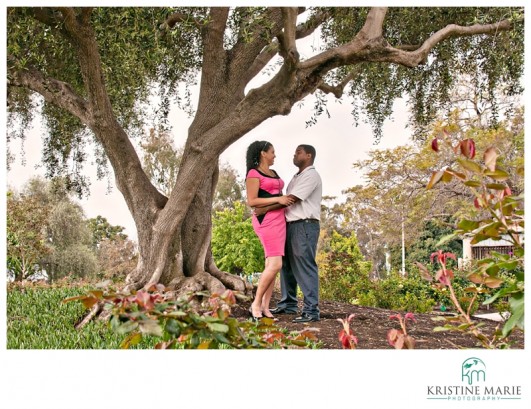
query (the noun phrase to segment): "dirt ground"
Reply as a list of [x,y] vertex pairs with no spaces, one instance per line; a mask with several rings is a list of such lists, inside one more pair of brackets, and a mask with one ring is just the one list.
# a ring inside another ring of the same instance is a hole
[[[291,322],[295,315],[280,314],[276,316],[278,326],[290,330],[300,330],[306,325],[319,330],[317,336],[322,345],[321,349],[341,349],[341,345],[337,337],[343,326],[337,319],[345,319],[351,314],[355,314],[350,326],[358,340],[358,349],[392,349],[387,340],[387,333],[391,328],[400,329],[400,323],[395,319],[389,319],[391,315],[399,313],[403,316],[404,312],[393,311],[384,309],[357,306],[349,304],[320,300],[321,321],[305,324],[293,323]],[[484,348],[474,336],[457,331],[433,332],[434,327],[442,326],[445,322],[432,320],[439,315],[454,315],[450,312],[441,313],[435,310],[433,313],[419,314],[414,314],[416,322],[408,321],[407,326],[408,334],[415,339],[415,349],[459,349]],[[516,329],[510,337],[511,349],[524,349],[524,332]],[[482,333],[490,337],[500,323],[491,320],[476,319],[484,324],[481,328]],[[250,304],[242,304],[233,310],[233,316],[244,319],[248,317],[247,309]],[[278,295],[275,295],[270,308],[275,306]],[[303,306],[299,303],[299,309]]]

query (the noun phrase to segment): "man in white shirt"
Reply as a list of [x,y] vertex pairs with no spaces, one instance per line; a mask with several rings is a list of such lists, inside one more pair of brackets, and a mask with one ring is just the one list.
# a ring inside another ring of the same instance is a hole
[[294,154],[293,163],[300,169],[288,185],[286,193],[294,198],[295,203],[286,209],[287,232],[286,249],[281,272],[281,299],[275,308],[270,311],[274,314],[294,314],[298,313],[297,302],[297,285],[301,288],[304,298],[302,314],[292,321],[302,323],[320,320],[319,301],[319,293],[318,270],[315,258],[320,230],[320,217],[322,193],[322,183],[321,178],[313,165],[316,154],[315,148],[310,145],[299,145]]

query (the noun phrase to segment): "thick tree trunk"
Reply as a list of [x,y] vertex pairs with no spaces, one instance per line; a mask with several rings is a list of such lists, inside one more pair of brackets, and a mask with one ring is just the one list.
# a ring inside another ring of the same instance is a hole
[[[193,200],[187,210],[183,207],[179,212],[186,212],[182,224],[172,233],[169,228],[161,230],[154,229],[155,220],[149,225],[145,224],[144,227],[137,227],[139,231],[139,261],[137,267],[127,278],[127,289],[131,290],[157,283],[163,284],[170,289],[180,292],[207,290],[213,293],[219,293],[228,288],[243,292],[248,292],[252,289],[239,277],[220,271],[214,263],[210,246],[212,225],[211,214],[213,194],[217,180],[217,162],[209,172],[209,176],[202,181]],[[162,243],[154,247],[153,242]],[[161,274],[155,275],[158,268]]]

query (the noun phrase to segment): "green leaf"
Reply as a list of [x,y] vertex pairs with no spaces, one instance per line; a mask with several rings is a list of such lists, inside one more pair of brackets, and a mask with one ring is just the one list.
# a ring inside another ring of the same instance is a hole
[[511,316],[504,326],[502,333],[503,336],[506,336],[516,327],[524,329],[524,315],[525,311],[524,304],[524,297],[522,293],[508,299],[511,309]]
[[492,237],[482,234],[479,233],[475,235],[471,241],[471,244],[475,244],[480,243],[480,242],[491,238]]
[[463,185],[476,188],[481,186],[481,183],[477,181],[470,180],[463,183],[465,184]]
[[207,323],[208,328],[213,331],[217,332],[226,333],[229,331],[229,326],[221,323]]
[[467,231],[471,231],[479,227],[480,223],[476,221],[469,220],[463,219],[458,223],[457,227],[462,230]]
[[462,158],[458,158],[457,161],[464,169],[468,170],[477,174],[481,174],[482,172],[482,167],[478,164],[475,162],[471,160]]
[[218,332],[214,332],[213,335],[215,339],[219,342],[224,344],[231,345],[231,344],[230,340],[225,337],[222,333]]
[[133,321],[126,321],[126,322],[118,326],[115,330],[118,334],[123,335],[128,333],[138,328],[138,323]]
[[452,181],[454,175],[446,170],[445,170],[441,178],[441,181],[447,183]]
[[456,233],[451,233],[453,234],[446,235],[441,238],[436,244],[435,247],[438,247],[443,245],[457,237],[459,235]]
[[484,175],[489,177],[497,181],[503,181],[507,180],[510,176],[507,172],[500,169],[496,169],[495,171],[488,171],[484,172]]
[[181,333],[181,327],[176,320],[172,319],[168,319],[166,323],[165,330],[169,333],[176,337],[179,337]]
[[505,190],[506,186],[507,185],[496,183],[488,183],[490,184],[486,184],[486,187],[490,189],[497,190]]
[[517,268],[519,263],[515,259],[515,261],[506,262],[498,264],[501,269],[505,269],[510,271],[515,269]]
[[142,339],[142,334],[137,332],[135,332],[130,334],[121,342],[120,347],[122,349],[128,349],[132,346],[137,345]]

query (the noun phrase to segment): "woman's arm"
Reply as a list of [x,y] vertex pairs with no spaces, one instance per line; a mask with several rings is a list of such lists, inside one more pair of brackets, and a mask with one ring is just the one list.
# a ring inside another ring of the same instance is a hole
[[250,207],[265,206],[273,205],[278,204],[284,206],[288,206],[293,203],[293,199],[288,196],[277,196],[269,198],[258,198],[259,184],[259,178],[246,178],[247,203]]
[[[255,206],[254,209],[254,214],[258,216],[264,215],[265,214],[270,211],[275,210],[286,207],[288,207],[289,206],[278,204],[272,204],[274,205],[259,206]],[[297,197],[292,195],[287,196],[291,198],[292,198],[292,202],[290,205],[295,203],[301,200]]]

